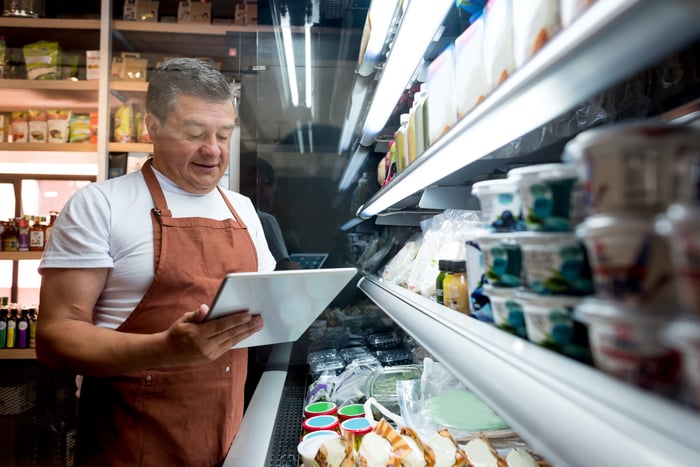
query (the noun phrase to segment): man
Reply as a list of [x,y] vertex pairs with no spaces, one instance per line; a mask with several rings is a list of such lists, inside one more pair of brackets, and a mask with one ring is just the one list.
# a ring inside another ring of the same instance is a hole
[[[256,167],[249,180],[256,180],[256,185],[251,189],[249,188],[251,195],[249,195],[255,204],[265,235],[270,250],[277,263],[276,269],[280,270],[289,269],[301,269],[301,265],[290,258],[281,228],[276,218],[269,212],[272,208],[277,187],[277,180],[275,171],[272,165],[265,159],[258,157]],[[255,196],[250,196],[255,192]]]
[[229,272],[272,271],[276,264],[267,246],[261,225],[250,199],[217,186],[229,162],[229,148],[235,120],[235,112],[227,79],[212,67],[196,59],[178,58],[162,64],[151,77],[147,95],[146,126],[154,145],[153,156],[140,171],[90,185],[75,194],[60,213],[40,266],[42,277],[36,353],[41,362],[83,375],[78,408],[76,459],[77,465],[169,465],[208,466],[222,463],[241,422],[248,349],[229,350],[235,344],[261,329],[263,322],[246,311],[211,321],[203,321],[223,276]]

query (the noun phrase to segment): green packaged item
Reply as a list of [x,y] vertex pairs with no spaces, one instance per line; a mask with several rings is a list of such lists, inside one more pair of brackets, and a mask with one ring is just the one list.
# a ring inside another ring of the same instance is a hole
[[90,119],[88,114],[79,114],[75,115],[71,115],[70,124],[69,143],[78,143],[89,142],[90,138]]
[[26,67],[27,79],[36,80],[54,80],[58,78],[61,52],[59,44],[56,42],[41,41],[35,43],[24,45],[23,50],[24,58]]

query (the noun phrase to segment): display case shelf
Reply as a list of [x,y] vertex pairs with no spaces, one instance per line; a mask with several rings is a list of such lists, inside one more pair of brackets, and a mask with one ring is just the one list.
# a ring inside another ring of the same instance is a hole
[[[500,148],[581,104],[585,100],[611,87],[700,37],[700,9],[695,1],[679,0],[660,2],[653,0],[609,0],[596,2],[572,24],[558,33],[528,62],[511,76],[407,168],[365,203],[358,212],[359,216],[368,218],[390,208],[398,201],[460,171],[469,171],[471,165]],[[483,175],[478,171],[474,171],[470,176]]]
[[367,276],[360,280],[358,287],[439,361],[494,409],[519,434],[556,466],[630,465],[637,466],[696,466],[700,453],[697,435],[700,431],[700,414],[681,404],[615,379],[596,369],[538,346],[395,285],[386,283],[376,276]]
[[43,29],[63,29],[86,30],[100,30],[100,19],[65,19],[43,18],[0,17],[0,27],[7,28],[20,28]]
[[153,145],[150,143],[120,143],[111,142],[109,145],[109,152],[129,152],[152,153],[153,151]]

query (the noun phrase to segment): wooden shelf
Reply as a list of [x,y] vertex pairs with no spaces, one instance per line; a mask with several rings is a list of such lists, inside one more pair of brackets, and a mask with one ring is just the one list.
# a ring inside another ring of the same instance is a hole
[[110,90],[114,91],[131,92],[146,92],[148,87],[148,82],[136,81],[110,81]]
[[4,251],[0,251],[0,260],[37,260],[42,258],[43,251],[17,252]]
[[206,35],[225,36],[228,32],[251,33],[256,33],[262,31],[273,31],[273,26],[243,25],[229,25],[213,24],[191,23],[175,23],[153,22],[114,20],[111,27],[115,31],[124,31],[177,34]]
[[97,152],[97,145],[90,143],[0,143],[0,151],[12,151],[51,152]]
[[3,347],[0,351],[0,360],[9,360],[36,359],[36,353],[34,348],[14,349],[15,348],[8,349]]
[[132,152],[153,153],[153,145],[150,143],[109,143],[109,152]]
[[40,80],[18,79],[0,79],[0,89],[22,89],[45,90],[78,91],[97,91],[99,87],[99,80],[83,80],[79,81],[67,80]]
[[65,29],[88,30],[100,30],[100,19],[61,19],[37,18],[1,17],[0,20],[0,27],[32,28],[37,29]]

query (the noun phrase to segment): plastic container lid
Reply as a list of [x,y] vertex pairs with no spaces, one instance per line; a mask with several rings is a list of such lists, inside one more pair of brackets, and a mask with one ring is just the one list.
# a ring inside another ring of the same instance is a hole
[[343,421],[340,425],[341,432],[345,432],[354,434],[359,435],[363,435],[372,431],[372,427],[369,421],[366,418],[362,417],[360,418],[351,418]]
[[319,430],[313,431],[308,433],[302,437],[302,440],[306,440],[314,438],[337,438],[341,435],[336,431],[330,430]]
[[578,170],[575,165],[568,163],[552,163],[548,164],[538,164],[512,169],[508,171],[508,179],[515,182],[524,177],[537,177],[543,179],[563,179],[578,178]]
[[342,420],[346,420],[359,417],[364,417],[364,404],[349,404],[344,406],[343,406],[338,409],[338,417]]
[[684,231],[697,232],[700,228],[700,206],[695,206],[680,204],[674,204],[669,206],[665,214],[658,217],[655,225],[657,233],[661,235],[671,235],[677,232]]
[[618,322],[622,320],[643,326],[660,326],[667,322],[672,313],[654,309],[642,308],[639,306],[631,306],[621,302],[594,297],[589,297],[582,300],[575,308],[574,318],[587,323],[596,322]]
[[512,179],[502,178],[500,179],[493,179],[481,181],[473,184],[471,190],[472,194],[478,197],[483,194],[490,194],[509,193],[517,190],[517,184]]
[[319,415],[334,415],[337,411],[337,404],[329,401],[319,401],[307,405],[304,409],[304,417],[307,418]]
[[333,415],[317,415],[303,420],[302,425],[303,429],[308,432],[320,430],[337,430],[339,426],[339,421],[337,417]]
[[638,213],[608,214],[599,214],[588,216],[576,229],[576,234],[580,237],[594,236],[598,235],[607,234],[611,231],[629,230],[638,231],[652,231],[654,225],[650,218],[648,213]]

